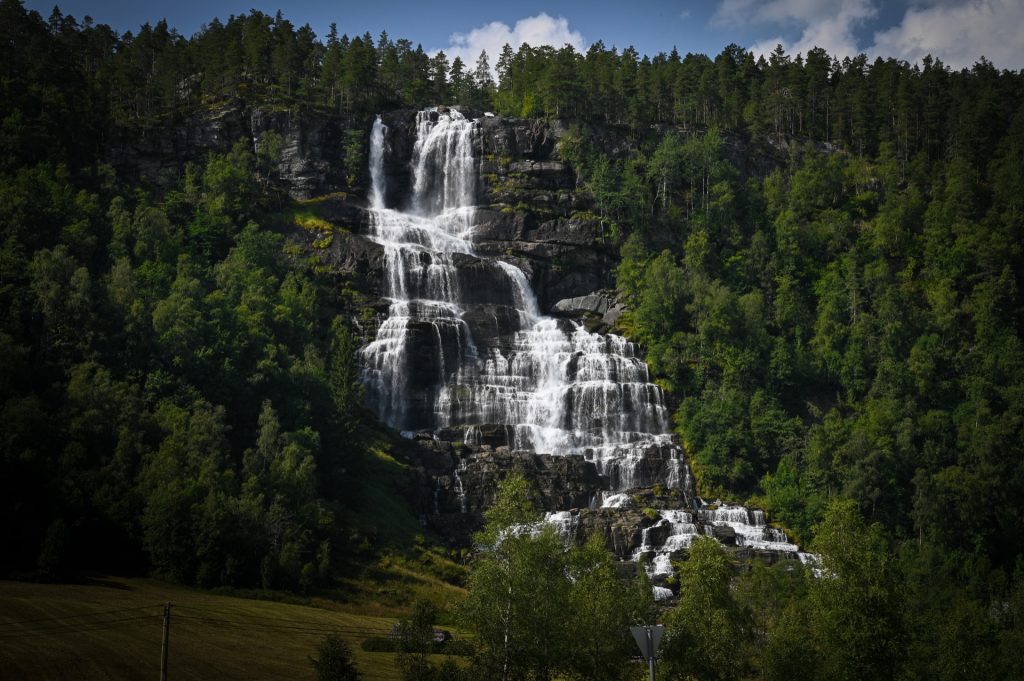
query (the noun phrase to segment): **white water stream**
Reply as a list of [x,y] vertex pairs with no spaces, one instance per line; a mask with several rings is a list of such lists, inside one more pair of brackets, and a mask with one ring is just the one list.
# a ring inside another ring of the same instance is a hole
[[[362,354],[369,401],[383,421],[401,430],[465,427],[467,442],[482,425],[507,426],[512,449],[554,454],[585,454],[608,477],[612,488],[623,490],[656,482],[678,487],[688,481],[688,471],[674,447],[664,480],[643,479],[643,460],[651,448],[672,444],[662,390],[652,382],[637,346],[618,335],[590,333],[577,324],[544,316],[528,279],[520,268],[504,261],[477,257],[472,242],[476,197],[477,162],[473,155],[475,123],[453,110],[419,112],[412,158],[412,189],[406,211],[386,206],[387,128],[378,117],[371,134],[371,238],[384,248],[388,316]],[[492,282],[492,296],[508,295],[485,310],[496,317],[498,308],[513,310],[517,322],[505,344],[478,347],[467,314],[479,292],[464,290],[473,268]]]
[[[402,209],[387,205],[388,129],[379,117],[372,128],[370,151],[370,238],[384,248],[385,295],[390,308],[374,339],[360,351],[368,399],[382,421],[405,432],[458,428],[466,445],[479,445],[487,427],[507,434],[511,448],[557,455],[584,454],[608,479],[612,492],[600,494],[593,502],[603,508],[627,509],[634,503],[625,490],[660,483],[666,487],[692,490],[692,478],[678,447],[673,446],[662,390],[653,383],[637,346],[618,335],[589,333],[579,324],[544,316],[525,272],[513,264],[475,254],[473,242],[478,169],[473,153],[476,124],[455,110],[428,110],[417,114],[411,164],[411,190]],[[737,547],[796,554],[803,562],[814,562],[780,531],[767,525],[763,511],[719,504],[690,510],[659,510],[653,523],[644,530],[634,557],[649,556],[648,572],[656,579],[672,574],[671,558],[701,534],[714,535],[715,528],[731,527]],[[580,511],[557,511],[545,519],[567,537],[576,536]],[[500,341],[480,342],[473,325],[491,319],[499,329],[499,318],[510,320]],[[454,472],[453,485],[462,513],[467,510],[460,463]],[[670,456],[653,479],[645,462],[652,452]],[[671,597],[672,591],[656,585],[657,598]],[[439,486],[433,502],[437,513]]]

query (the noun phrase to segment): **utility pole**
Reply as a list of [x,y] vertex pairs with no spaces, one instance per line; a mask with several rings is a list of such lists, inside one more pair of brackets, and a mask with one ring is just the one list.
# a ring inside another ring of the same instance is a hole
[[168,652],[169,642],[169,631],[170,625],[171,603],[167,602],[164,607],[163,624],[160,676],[160,681],[167,681]]
[[652,651],[648,660],[649,664],[650,677],[650,681],[656,681],[656,671],[654,649],[651,632],[651,627],[645,627],[648,647],[648,649]]

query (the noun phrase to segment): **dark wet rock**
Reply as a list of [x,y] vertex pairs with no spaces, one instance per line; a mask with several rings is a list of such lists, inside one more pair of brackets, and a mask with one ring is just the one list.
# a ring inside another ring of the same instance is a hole
[[655,522],[639,510],[625,509],[595,509],[584,508],[571,510],[565,518],[559,518],[558,528],[566,538],[576,543],[583,543],[591,534],[596,534],[604,538],[606,546],[619,558],[631,558],[642,543],[643,530],[652,526]]
[[[485,445],[497,448],[505,447],[509,448],[514,440],[514,434],[511,426],[500,424],[486,424],[476,427],[472,437],[476,440],[476,444]],[[502,452],[503,455],[508,452]]]
[[[492,504],[500,481],[514,472],[519,472],[532,482],[537,507],[547,511],[588,506],[597,493],[603,489],[604,482],[592,464],[577,456],[538,455],[531,452],[512,451],[504,444],[495,446],[484,444],[476,451],[464,450],[454,470],[447,473],[441,484],[444,493],[439,503],[442,509],[461,509],[464,502],[467,513],[479,515]],[[509,435],[504,426],[484,426],[479,429],[481,438],[491,442],[507,442]],[[456,472],[463,491],[464,500],[458,498],[458,485],[454,482]]]
[[527,240],[539,242],[549,242],[579,246],[600,247],[605,234],[603,228],[598,220],[589,218],[561,218],[541,223],[537,228],[527,233]]
[[384,248],[368,238],[343,231],[338,231],[334,233],[329,246],[322,255],[323,260],[336,273],[352,282],[361,290],[383,293],[384,261]]
[[484,208],[477,211],[476,220],[473,236],[475,242],[498,241],[518,241],[523,239],[526,232],[534,227],[531,215],[527,212]]
[[152,130],[142,136],[120,137],[115,135],[107,150],[107,159],[121,172],[161,186],[172,186],[180,180],[187,162],[202,163],[210,152],[227,153],[239,139],[255,152],[264,133],[272,131],[281,136],[282,145],[277,174],[290,196],[301,200],[347,187],[342,171],[342,138],[344,129],[361,124],[348,117],[326,115],[304,107],[281,108],[265,105],[254,106],[238,98],[215,106],[203,107],[171,126]]
[[509,305],[476,305],[470,309],[462,316],[473,335],[473,339],[479,351],[484,351],[489,348],[496,348],[505,353],[511,350],[515,331],[519,330],[522,326],[518,311]]
[[525,161],[549,160],[557,157],[557,140],[565,134],[565,128],[559,124],[551,125],[539,119],[509,119],[501,117],[485,117],[479,120],[481,157]]
[[467,306],[484,305],[515,305],[515,295],[512,282],[499,264],[493,260],[464,254],[453,254],[451,263],[457,268],[461,299]]
[[712,536],[722,544],[728,546],[736,546],[736,532],[732,527],[719,525],[712,528]]

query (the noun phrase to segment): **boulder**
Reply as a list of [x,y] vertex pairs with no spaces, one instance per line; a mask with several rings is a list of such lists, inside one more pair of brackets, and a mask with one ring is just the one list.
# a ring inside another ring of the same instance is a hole
[[716,525],[711,528],[713,537],[725,546],[736,546],[737,542],[736,537],[736,531],[731,527],[723,525]]
[[568,298],[557,301],[551,308],[552,313],[576,316],[588,313],[598,315],[603,315],[610,310],[614,302],[605,295],[595,293],[573,298]]

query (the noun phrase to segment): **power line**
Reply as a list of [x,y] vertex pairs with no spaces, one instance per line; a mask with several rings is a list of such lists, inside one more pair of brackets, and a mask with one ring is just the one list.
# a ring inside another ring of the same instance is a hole
[[11,621],[0,622],[0,627],[14,626],[19,625],[40,622],[45,622],[103,615],[115,614],[119,614],[136,611],[149,608],[161,607],[162,604],[151,604],[132,608],[125,608],[114,610],[90,612],[71,615]]
[[205,618],[186,618],[186,615],[179,615],[181,618],[202,624],[209,625],[225,625],[229,627],[237,627],[243,629],[251,629],[255,627],[272,631],[285,631],[304,632],[314,634],[330,634],[335,633],[350,634],[354,636],[373,636],[379,632],[370,632],[349,630],[338,627],[326,627],[322,628],[308,627],[278,627],[263,625],[254,625],[250,623],[238,622],[227,620],[220,620]]
[[[244,619],[256,619],[282,623],[287,628],[296,627],[302,629],[308,629],[338,631],[355,635],[380,636],[387,637],[393,629],[388,625],[392,622],[381,622],[381,629],[371,629],[369,624],[364,626],[342,623],[336,625],[330,622],[314,622],[304,623],[298,620],[279,618],[257,615],[252,615],[236,610],[218,610],[192,606],[185,606],[175,605],[179,610],[183,609],[213,614],[207,616],[199,617],[195,615],[179,615],[196,620],[205,620],[212,623],[224,623],[240,625],[245,623],[224,619],[224,617],[236,617]],[[453,640],[470,640],[475,639],[475,634],[468,632],[458,632],[453,635]],[[273,628],[272,626],[258,622],[253,622],[249,625]],[[435,628],[443,628],[442,624]]]
[[[378,631],[369,624],[360,625],[349,622],[314,621],[310,622],[304,622],[298,619],[290,619],[249,614],[238,610],[222,609],[217,610],[191,606],[177,606],[181,609],[190,610],[203,613],[210,613],[216,618],[229,617],[237,617],[246,620],[262,620],[289,626],[295,625],[302,626],[314,626],[318,627],[325,626],[333,627],[338,626],[356,630],[371,631]],[[382,621],[380,631],[384,632],[389,630],[387,622]]]
[[33,628],[0,632],[0,640],[30,637],[52,633],[59,634],[65,634],[86,632],[124,624],[128,622],[137,622],[141,620],[157,620],[157,615],[144,615],[140,616],[96,622],[86,622],[72,623],[51,627]]
[[[358,635],[387,636],[391,631],[390,622],[381,622],[381,629],[371,629],[369,625],[356,625],[344,623],[336,625],[330,622],[311,622],[305,623],[299,620],[250,614],[239,610],[223,609],[216,609],[194,606],[177,605],[178,610],[187,610],[205,613],[213,613],[209,616],[201,617],[194,615],[179,615],[194,620],[205,620],[211,623],[243,624],[245,623],[224,619],[224,617],[235,617],[247,620],[254,619],[282,623],[286,628],[313,629],[320,630],[341,631]],[[462,632],[454,638],[463,640],[474,638],[472,634]],[[273,627],[259,622],[251,622],[251,626]],[[323,613],[328,614],[329,610]]]
[[280,630],[303,631],[313,633],[326,633],[341,632],[355,635],[378,636],[387,634],[388,630],[374,630],[362,629],[341,625],[336,626],[328,623],[321,625],[305,625],[297,624],[293,625],[275,624],[270,624],[259,622],[249,622],[212,617],[201,617],[179,614],[178,618],[209,624],[222,624],[245,628],[256,627],[274,630]]
[[[178,606],[179,608],[204,613],[216,613],[240,619],[227,619],[220,617],[179,614],[179,617],[197,622],[244,627],[258,627],[266,629],[301,631],[311,633],[326,633],[339,632],[359,636],[384,636],[390,631],[385,628],[373,629],[340,623],[320,622],[304,623],[300,621],[246,614],[236,611],[222,612],[189,606]],[[79,630],[87,630],[96,626],[103,626],[158,617],[156,614],[94,621],[81,621],[82,618],[124,614],[145,609],[161,607],[159,603],[145,606],[56,617],[4,622],[0,626],[8,629],[0,629],[0,637],[13,636],[51,632],[69,632]],[[243,621],[253,619],[266,621]],[[37,625],[26,627],[27,623]]]
[[226,620],[212,616],[199,616],[188,614],[180,614],[180,618],[208,624],[221,624],[242,627],[258,627],[264,629],[322,631],[326,632],[341,631],[353,634],[380,634],[386,632],[379,632],[362,629],[329,625],[271,625],[258,622],[244,622],[237,620]]
[[[370,633],[386,633],[386,630],[377,630],[343,624],[308,622],[310,623],[296,622],[271,623],[255,621],[248,621],[247,618],[230,615],[219,617],[215,615],[204,615],[184,614],[179,617],[190,619],[233,624],[237,624],[245,626],[255,626],[269,628],[291,629],[298,628],[333,629],[342,629]],[[233,616],[236,619],[228,619]]]
[[61,631],[78,627],[87,627],[95,625],[100,625],[109,624],[127,621],[135,621],[154,617],[155,615],[150,614],[125,618],[100,620],[94,621],[72,622],[61,624],[56,622],[51,626],[43,626],[27,627],[0,632],[0,636],[4,636],[25,633],[43,632],[52,631]]
[[[278,617],[271,617],[263,615],[255,615],[236,609],[224,608],[216,609],[192,606],[175,606],[184,609],[213,613],[217,615],[223,615],[227,614],[234,615],[251,619],[258,619],[292,624],[299,623],[297,620]],[[333,615],[328,611],[318,611],[326,615]],[[385,627],[389,624],[382,621],[381,626]],[[342,612],[337,614],[343,615]]]

